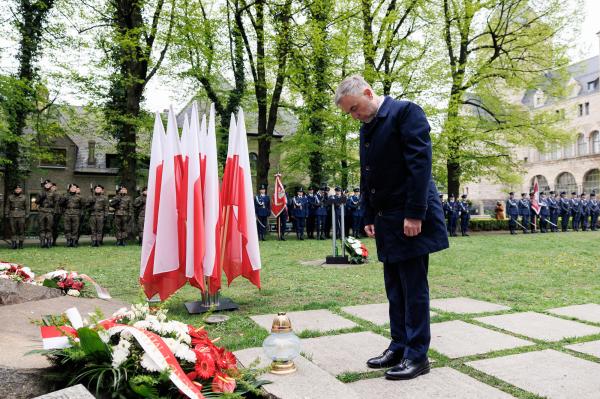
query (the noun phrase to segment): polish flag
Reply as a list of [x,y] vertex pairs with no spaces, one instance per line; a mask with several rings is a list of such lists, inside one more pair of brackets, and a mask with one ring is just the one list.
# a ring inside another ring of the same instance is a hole
[[[185,270],[185,252],[181,256],[179,248],[185,249],[185,219],[183,219],[183,234],[181,234],[181,220],[179,202],[182,190],[182,184],[183,164],[174,112],[171,107],[168,117],[167,134],[163,149],[163,165],[161,182],[159,187],[160,203],[158,207],[153,270],[153,278],[158,280],[154,286],[153,290],[146,289],[147,298],[151,297],[157,292],[163,301],[184,285],[186,281]],[[147,209],[151,209],[147,204]],[[145,275],[149,273],[147,269]]]
[[[229,284],[239,275],[244,276],[260,289],[260,273],[261,265],[257,231],[255,227],[256,218],[253,203],[253,193],[244,116],[243,110],[240,109],[236,126],[235,119],[232,114],[228,153],[223,179],[223,186],[221,192],[221,257],[220,261]],[[234,128],[236,134],[232,135]]]
[[156,113],[151,148],[150,164],[149,169],[147,189],[147,198],[146,202],[143,237],[141,254],[140,275],[140,281],[148,298],[153,297],[158,291],[158,279],[154,279],[154,269],[155,245],[157,233],[158,215],[163,167],[163,146],[166,138],[162,121],[159,113]]
[[188,161],[187,189],[186,234],[186,270],[185,275],[189,280],[192,285],[199,288],[203,293],[205,289],[204,284],[203,262],[205,250],[204,240],[205,236],[204,229],[204,212],[201,173],[201,166],[199,152],[198,140],[200,131],[206,130],[206,120],[203,116],[202,126],[199,125],[197,104],[194,102],[192,106],[191,121],[187,135],[181,135],[187,141],[181,141]]

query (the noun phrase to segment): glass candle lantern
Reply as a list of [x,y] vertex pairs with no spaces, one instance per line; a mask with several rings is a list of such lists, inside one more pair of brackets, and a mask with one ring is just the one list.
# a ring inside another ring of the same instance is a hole
[[288,374],[296,371],[296,367],[293,361],[300,353],[300,339],[294,333],[292,329],[291,323],[285,312],[280,312],[274,319],[272,326],[271,333],[263,343],[263,348],[267,356],[272,360],[271,373],[276,374]]

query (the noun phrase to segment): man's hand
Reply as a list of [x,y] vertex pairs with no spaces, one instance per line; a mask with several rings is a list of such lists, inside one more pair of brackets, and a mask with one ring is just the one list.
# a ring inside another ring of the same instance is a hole
[[423,220],[417,219],[406,218],[404,221],[404,234],[408,237],[412,237],[416,236],[421,233],[421,229],[422,221]]
[[374,224],[369,224],[364,227],[364,230],[368,236],[368,237],[373,238],[375,238],[375,229]]

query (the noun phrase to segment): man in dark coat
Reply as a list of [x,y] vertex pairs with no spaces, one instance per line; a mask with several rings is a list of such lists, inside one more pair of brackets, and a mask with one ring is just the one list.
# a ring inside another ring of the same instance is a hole
[[258,194],[254,198],[254,205],[257,224],[258,239],[262,241],[266,241],[265,236],[268,230],[268,217],[271,213],[270,199],[266,192],[267,187],[265,184],[261,184]]
[[506,211],[509,218],[509,226],[510,234],[512,235],[516,234],[517,220],[519,214],[518,201],[514,197],[514,192],[510,192],[509,197],[506,201]]
[[562,232],[567,232],[568,226],[571,210],[571,204],[570,200],[566,198],[566,193],[567,192],[563,191],[560,193],[560,197],[558,201],[559,205],[559,210],[561,218],[561,226]]
[[430,367],[427,355],[430,343],[429,292],[427,276],[430,253],[442,250],[449,246],[442,207],[438,192],[431,176],[432,162],[432,152],[429,123],[422,109],[412,102],[395,100],[390,97],[377,96],[367,82],[361,76],[352,76],[345,79],[337,89],[335,102],[344,112],[361,121],[360,140],[361,190],[366,234],[376,239],[378,258],[384,265],[384,279],[389,305],[390,324],[392,340],[388,348],[380,356],[367,360],[367,365],[372,368],[393,367],[384,373],[387,379],[411,379],[428,372]]

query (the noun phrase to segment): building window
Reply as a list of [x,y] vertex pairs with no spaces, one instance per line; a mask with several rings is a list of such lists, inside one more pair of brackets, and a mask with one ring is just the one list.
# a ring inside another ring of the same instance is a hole
[[596,131],[595,131],[591,133],[592,153],[596,154],[600,153],[600,132]]
[[584,192],[589,193],[593,192],[600,193],[600,169],[592,169],[585,174],[583,184],[583,188]]
[[40,160],[40,167],[51,168],[66,168],[67,164],[67,152],[66,148],[49,148],[46,154],[44,154]]
[[119,168],[119,161],[118,154],[106,154],[106,168]]
[[559,174],[556,179],[555,190],[559,192],[562,191],[570,192],[577,191],[577,186],[576,181],[574,177],[571,173],[567,172],[562,172],[564,173]]
[[579,134],[577,138],[577,154],[578,156],[582,156],[587,154],[587,144],[585,140],[585,138],[583,134]]
[[592,91],[596,90],[598,87],[599,78],[595,80],[587,83],[587,90],[591,92]]
[[96,146],[96,142],[94,141],[89,141],[88,144],[88,159],[87,161],[88,165],[95,165],[96,163],[96,156],[95,152]]
[[585,114],[585,115],[589,115],[589,112],[590,106],[589,102],[587,102],[584,104]]
[[583,116],[583,104],[578,104],[578,116]]

